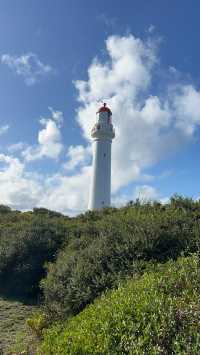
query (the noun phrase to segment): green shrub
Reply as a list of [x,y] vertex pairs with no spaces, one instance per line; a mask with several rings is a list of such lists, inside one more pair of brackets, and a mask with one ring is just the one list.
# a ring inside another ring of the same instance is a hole
[[35,312],[31,317],[27,319],[26,323],[27,325],[31,330],[34,335],[39,339],[41,339],[43,335],[43,330],[47,328],[48,328],[49,324],[47,318],[46,319],[46,314],[41,312],[42,311],[37,311],[39,312]]
[[55,260],[56,252],[61,246],[64,240],[66,240],[68,235],[68,230],[67,226],[63,225],[62,219],[45,217],[32,214],[32,215],[28,217],[28,222],[22,218],[14,222],[12,220],[6,225],[0,224],[0,293],[14,297],[31,298],[37,295],[39,291],[39,282],[45,275],[44,262]]
[[176,259],[182,253],[194,252],[199,249],[200,233],[200,202],[178,196],[173,196],[170,203],[166,205],[162,205],[156,202],[152,204],[148,203],[142,204],[138,201],[129,203],[129,205],[120,209],[112,208],[106,208],[100,211],[90,211],[74,218],[65,217],[58,213],[42,208],[35,208],[33,212],[20,213],[5,206],[0,206],[0,294],[31,300],[39,294],[39,281],[46,276],[45,263],[54,262],[47,267],[48,275],[46,281],[42,281],[42,289],[44,293],[47,310],[53,318],[67,317],[76,314],[103,292],[117,285],[119,280],[125,277],[142,271],[149,260],[164,262],[170,258]]
[[71,240],[64,250],[59,253],[56,262],[48,265],[48,269],[47,277],[43,280],[41,284],[44,295],[44,300],[47,312],[52,319],[62,319],[78,313],[88,304],[106,290],[116,286],[120,280],[128,276],[143,272],[149,260],[159,261],[164,262],[170,258],[175,259],[183,252],[186,253],[196,251],[198,247],[199,239],[199,221],[195,219],[191,212],[187,214],[184,209],[178,209],[173,206],[164,206],[156,204],[152,205],[147,204],[142,206],[138,205],[126,207],[110,214],[106,212],[101,219],[97,219],[98,213],[88,215],[93,219],[77,229],[78,233]]
[[97,300],[78,315],[70,319],[61,326],[57,325],[47,331],[39,353],[47,355],[82,354],[110,355],[123,354],[196,354],[200,354],[200,271],[198,258],[194,256],[186,258],[181,258],[176,262],[170,261],[155,268],[155,270],[145,274],[137,280],[130,280],[116,290],[108,293]]

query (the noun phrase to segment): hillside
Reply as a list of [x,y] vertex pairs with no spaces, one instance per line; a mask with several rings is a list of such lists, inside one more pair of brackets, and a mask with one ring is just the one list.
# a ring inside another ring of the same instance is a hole
[[[150,347],[152,341],[151,320],[148,316],[149,312],[139,298],[134,307],[138,308],[137,317],[131,313],[132,303],[128,304],[128,294],[140,287],[141,295],[149,294],[149,305],[154,297],[150,290],[159,290],[158,284],[154,284],[154,280],[164,278],[166,285],[169,289],[169,298],[165,302],[183,302],[183,313],[185,314],[184,302],[186,297],[197,312],[195,327],[199,329],[198,306],[194,292],[199,292],[196,286],[199,277],[198,258],[200,242],[200,202],[174,195],[168,204],[131,202],[123,208],[107,208],[97,212],[90,212],[71,218],[42,208],[23,213],[12,211],[7,206],[0,206],[0,297],[7,299],[14,299],[21,304],[38,304],[39,312],[28,320],[29,331],[24,333],[24,339],[30,332],[42,344],[45,333],[44,354],[59,354],[58,350],[50,350],[59,344],[67,349],[66,344],[67,334],[73,338],[73,323],[82,338],[82,328],[87,329],[88,338],[84,332],[85,348],[76,343],[79,350],[65,350],[64,354],[95,353],[95,349],[90,350],[90,337],[98,346],[98,339],[94,338],[93,329],[101,328],[101,324],[107,324],[108,328],[103,330],[105,339],[100,341],[105,347],[105,353],[101,349],[100,354],[112,354],[111,350],[106,345],[112,335],[109,329],[113,328],[114,333],[121,328],[126,317],[126,306],[133,320],[132,326],[139,329],[134,338],[135,344],[140,340]],[[119,328],[116,319],[109,318],[114,312],[109,297],[117,297],[123,310]],[[175,262],[181,255],[183,259],[182,273],[187,275],[187,282],[173,281],[179,274],[180,261]],[[169,349],[163,345],[163,352],[152,350],[152,354],[171,354]],[[169,286],[174,282],[180,293],[180,298],[173,295],[174,290]],[[134,329],[125,327],[123,336],[128,338]],[[161,302],[165,293],[156,291],[157,303]],[[3,314],[12,313],[15,320],[15,307],[11,313],[4,303]],[[178,346],[186,341],[186,335],[183,331],[183,338],[177,338]],[[174,319],[178,311],[171,314],[172,328],[176,325]],[[25,321],[20,321],[20,314],[15,322],[24,328]],[[160,325],[156,308],[151,313]],[[174,271],[168,274],[168,279],[164,276],[169,268]],[[186,317],[186,329],[190,324],[190,319]],[[197,271],[192,272],[194,259]],[[21,349],[27,349],[22,340]],[[187,348],[183,354],[192,354]],[[10,316],[11,322],[9,326],[12,332],[12,316]],[[147,313],[142,321],[143,311]],[[198,345],[192,340],[192,347]],[[170,339],[171,348],[175,346]],[[88,316],[91,321],[88,326]],[[54,324],[60,324],[57,329]],[[141,355],[143,350],[139,347]],[[173,343],[177,340],[173,337]],[[122,353],[126,354],[125,348]],[[180,307],[182,313],[182,303]]]
[[111,355],[122,354],[200,354],[200,271],[198,258],[193,257],[180,259],[176,262],[169,262],[163,266],[158,266],[138,279],[131,279],[115,291],[110,292],[96,301],[81,313],[60,326],[55,326],[46,333],[40,352],[47,355],[84,354],[107,354]]

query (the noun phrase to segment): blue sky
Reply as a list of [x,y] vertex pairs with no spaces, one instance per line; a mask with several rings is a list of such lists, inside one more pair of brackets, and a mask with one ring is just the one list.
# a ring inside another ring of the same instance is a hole
[[22,210],[30,209],[36,206],[42,206],[72,215],[85,210],[87,206],[91,172],[91,144],[89,133],[94,122],[99,99],[106,98],[113,112],[113,119],[117,134],[113,144],[112,199],[114,205],[123,204],[134,198],[167,200],[172,194],[177,193],[197,198],[200,196],[199,182],[200,172],[198,161],[199,157],[200,93],[200,69],[199,24],[200,3],[196,0],[191,1],[130,1],[62,0],[58,1],[20,0],[1,0],[0,5],[0,195],[0,203]]

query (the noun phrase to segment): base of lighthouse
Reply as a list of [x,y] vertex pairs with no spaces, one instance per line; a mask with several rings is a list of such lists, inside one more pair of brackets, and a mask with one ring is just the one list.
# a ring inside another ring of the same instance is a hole
[[93,170],[91,190],[90,194],[89,209],[92,210],[98,209],[110,206],[111,184],[111,139],[96,139],[93,143]]

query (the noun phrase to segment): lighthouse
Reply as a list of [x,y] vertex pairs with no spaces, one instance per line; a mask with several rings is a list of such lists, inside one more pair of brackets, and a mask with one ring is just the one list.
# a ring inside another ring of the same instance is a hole
[[89,210],[94,210],[99,209],[110,206],[111,196],[111,148],[112,140],[115,136],[115,133],[112,122],[112,113],[110,109],[104,103],[102,107],[98,110],[97,115],[97,120],[91,132],[91,136],[93,140],[93,153],[92,176],[91,188],[90,192],[89,207],[88,205]]

